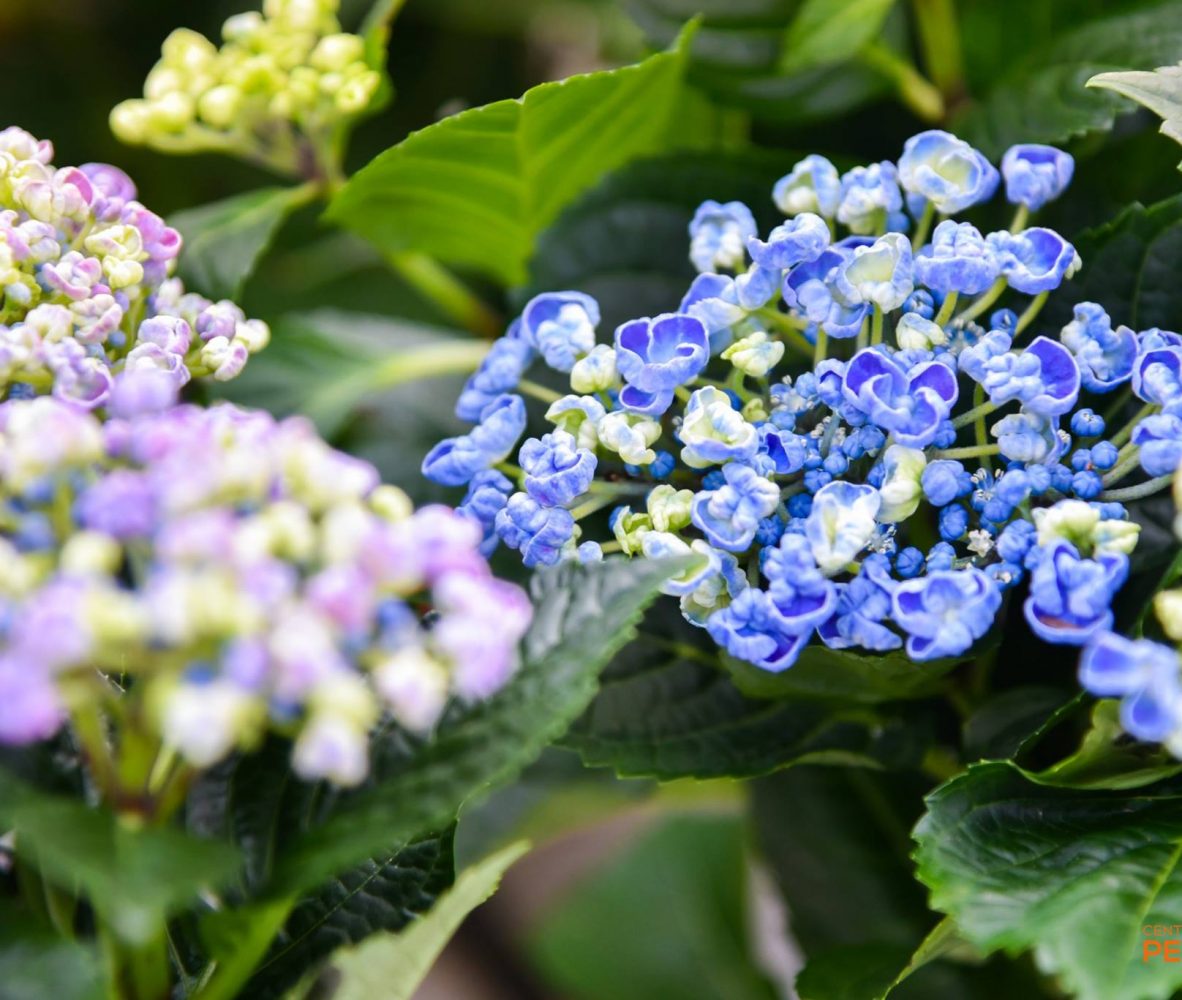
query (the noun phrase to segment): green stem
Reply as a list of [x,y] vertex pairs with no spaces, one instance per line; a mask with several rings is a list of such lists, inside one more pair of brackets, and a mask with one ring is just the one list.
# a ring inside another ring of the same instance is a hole
[[1112,444],[1120,448],[1130,439],[1132,433],[1136,427],[1143,419],[1157,411],[1157,405],[1152,403],[1146,403],[1135,415],[1110,438]]
[[522,379],[518,383],[518,390],[524,394],[545,403],[550,404],[562,398],[562,394],[548,388],[530,380]]
[[[974,408],[977,412],[974,423],[974,436],[976,444],[980,449],[988,446],[988,438],[985,420],[987,414],[983,409],[985,398],[985,392],[983,386],[979,384],[974,388]],[[986,454],[982,459],[982,464],[987,470],[991,470],[992,464],[989,458]]]
[[1018,319],[1015,327],[1014,338],[1023,332],[1037,316],[1047,301],[1050,292],[1042,291],[1029,304]]
[[1009,232],[1016,235],[1026,228],[1029,218],[1029,209],[1025,204],[1020,204],[1016,210],[1009,227]]
[[1121,489],[1103,491],[1097,496],[1096,500],[1108,502],[1122,502],[1134,500],[1149,496],[1168,486],[1174,478],[1174,474],[1171,473],[1148,480],[1144,483]]
[[883,342],[884,328],[884,314],[882,308],[876,304],[873,308],[871,334],[871,345],[878,345]]
[[953,0],[913,0],[921,48],[927,73],[946,98],[958,95],[963,89],[964,72],[960,37]]
[[943,327],[950,321],[954,312],[959,297],[957,291],[950,291],[946,297],[934,321],[938,326]]
[[889,80],[894,86],[897,95],[904,104],[923,121],[934,123],[939,122],[945,115],[945,104],[940,91],[921,75],[912,63],[902,58],[880,42],[873,42],[861,49],[860,58],[863,63]]
[[569,511],[576,522],[616,502],[620,494],[613,493],[609,494],[596,494]]
[[975,404],[973,408],[960,415],[952,420],[952,424],[954,428],[959,429],[973,423],[979,418],[986,416],[990,413],[998,409],[998,405],[990,401],[978,403],[974,400]]
[[1102,484],[1106,488],[1121,480],[1140,466],[1140,450],[1138,446],[1133,446],[1128,452],[1122,451],[1116,465],[1102,477]]
[[972,320],[984,313],[1001,295],[1007,287],[1007,283],[1005,277],[999,277],[989,289],[976,299],[964,310],[958,315],[957,319],[965,321]]
[[502,331],[502,319],[463,283],[430,256],[415,252],[395,252],[386,255],[385,260],[404,280],[423,296],[435,304],[443,313],[466,329],[490,339],[497,337]]
[[1000,445],[972,446],[938,450],[933,453],[933,458],[944,459],[956,459],[992,456],[1000,453]]
[[927,238],[935,213],[935,205],[931,202],[927,200],[921,215],[912,238],[912,243],[913,249],[917,250],[923,245]]
[[412,381],[452,374],[466,374],[476,369],[487,353],[490,345],[485,341],[459,339],[405,350],[359,372],[354,376],[329,382],[323,389],[313,393],[304,406],[304,412],[315,421],[330,419],[342,410],[349,411],[360,398],[370,393]]
[[828,342],[828,336],[823,327],[818,327],[816,337],[816,342],[814,350],[814,370],[826,359]]
[[587,492],[593,494],[600,494],[608,496],[614,496],[632,494],[648,494],[654,486],[650,483],[638,482],[634,481],[620,482],[594,480],[589,486]]

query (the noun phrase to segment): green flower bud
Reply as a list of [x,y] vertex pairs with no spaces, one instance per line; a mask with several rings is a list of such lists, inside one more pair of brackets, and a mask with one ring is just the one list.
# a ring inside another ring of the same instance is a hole
[[786,348],[782,342],[770,339],[766,331],[758,330],[727,347],[722,353],[721,358],[731,361],[735,368],[752,377],[764,377],[783,357]]
[[325,36],[318,41],[309,58],[310,65],[325,72],[342,71],[351,63],[364,60],[364,42],[358,35],[339,33]]
[[149,128],[169,132],[181,132],[193,122],[195,111],[194,102],[186,93],[172,92],[156,100],[150,101],[148,105],[148,120]]
[[117,138],[130,144],[141,144],[146,141],[150,128],[150,115],[147,102],[141,99],[130,99],[122,102],[114,107],[109,116],[109,125]]
[[577,393],[586,394],[609,390],[617,386],[619,380],[616,365],[616,356],[613,348],[605,344],[598,344],[586,356],[576,361],[571,369],[570,378],[572,390]]
[[215,128],[228,129],[232,127],[242,107],[243,95],[239,89],[229,84],[221,84],[206,91],[198,100],[197,111],[202,120]]
[[625,554],[632,555],[642,552],[642,540],[645,534],[652,530],[652,521],[648,514],[632,512],[630,506],[621,509],[614,522],[613,532],[616,540]]
[[668,484],[659,484],[650,491],[646,503],[649,516],[653,527],[659,532],[675,532],[690,525],[691,506],[694,494],[690,489],[678,490]]

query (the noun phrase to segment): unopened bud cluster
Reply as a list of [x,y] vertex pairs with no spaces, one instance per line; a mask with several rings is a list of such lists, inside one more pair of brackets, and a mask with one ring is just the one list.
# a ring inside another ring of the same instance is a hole
[[265,0],[262,13],[252,11],[233,16],[223,24],[221,47],[195,31],[178,28],[163,42],[161,58],[145,80],[143,99],[124,100],[111,111],[111,127],[122,140],[170,152],[228,151],[293,175],[311,176],[331,149],[340,126],[369,107],[382,80],[366,61],[364,39],[342,31],[336,16],[340,0]]

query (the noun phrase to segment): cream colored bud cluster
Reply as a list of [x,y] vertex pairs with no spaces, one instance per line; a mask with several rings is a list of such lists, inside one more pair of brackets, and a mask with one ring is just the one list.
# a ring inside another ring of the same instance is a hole
[[366,61],[364,39],[342,31],[336,16],[339,0],[265,0],[263,10],[234,15],[223,24],[221,48],[197,32],[182,28],[171,33],[162,45],[162,57],[146,78],[143,98],[124,101],[113,109],[110,120],[113,131],[124,142],[147,145],[166,152],[220,151],[239,155],[287,173],[308,176],[329,152],[341,125],[370,107],[382,78]]

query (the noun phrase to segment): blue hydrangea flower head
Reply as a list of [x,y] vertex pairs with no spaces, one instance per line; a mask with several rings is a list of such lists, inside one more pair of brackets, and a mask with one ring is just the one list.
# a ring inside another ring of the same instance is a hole
[[854,247],[850,258],[837,267],[835,286],[838,293],[850,304],[872,303],[886,312],[898,309],[913,291],[913,260],[910,239],[898,233],[887,233],[869,246]]
[[837,273],[852,257],[852,251],[842,248],[829,248],[814,261],[794,267],[785,277],[782,289],[784,300],[789,307],[798,311],[811,322],[820,325],[831,338],[842,339],[855,337],[860,331],[870,308],[868,303],[851,304],[837,293]]
[[733,340],[735,326],[747,318],[750,310],[739,302],[735,279],[728,275],[704,273],[697,276],[679,304],[678,313],[690,315],[702,322],[708,334],[711,353],[718,354]]
[[1127,327],[1121,326],[1113,331],[1108,314],[1097,303],[1083,302],[1074,306],[1074,319],[1061,330],[1060,340],[1076,356],[1081,372],[1083,386],[1091,392],[1103,393],[1111,391],[1130,378],[1138,351],[1137,335]]
[[1001,604],[1001,593],[996,584],[977,567],[931,571],[925,576],[900,582],[895,588],[892,598],[892,617],[908,635],[906,649],[909,656],[920,661],[963,654],[988,631]]
[[1021,204],[1034,211],[1060,196],[1070,183],[1074,170],[1074,159],[1070,154],[1051,146],[1039,144],[1018,144],[1009,148],[1003,156],[1001,163],[1001,172],[1005,182],[1007,200],[1015,204]]
[[742,416],[726,393],[714,386],[707,386],[694,391],[686,405],[679,436],[683,446],[681,453],[682,460],[692,468],[700,469],[730,461],[748,461],[755,456],[759,447],[759,436],[755,427]]
[[970,223],[945,220],[937,224],[930,244],[921,248],[914,260],[915,279],[919,283],[946,295],[951,292],[974,295],[984,292],[996,279],[1000,272],[1000,266],[993,251],[977,228]]
[[998,262],[1001,274],[1015,290],[1028,294],[1036,294],[1057,288],[1065,278],[1070,278],[1082,264],[1074,247],[1053,230],[1041,227],[1031,227],[1016,234],[1005,231],[990,233],[986,239]]
[[737,595],[726,607],[711,614],[706,622],[706,627],[713,640],[729,654],[770,672],[780,673],[794,664],[809,637],[808,632],[795,634],[783,632],[782,617],[769,593],[756,587],[749,587]]
[[1032,464],[1052,463],[1061,455],[1066,446],[1060,436],[1056,419],[1027,411],[1022,411],[1016,414],[1009,414],[992,426],[991,432],[998,442],[1002,456],[1009,460]]
[[1110,629],[1113,618],[1111,604],[1116,591],[1123,585],[1128,573],[1128,557],[1122,553],[1098,553],[1092,558],[1082,558],[1077,548],[1066,539],[1056,538],[1042,548],[1030,578],[1030,595],[1024,605],[1024,614],[1035,633],[1050,643],[1081,645],[1099,631]]
[[1010,350],[1013,342],[1010,335],[1000,330],[991,330],[974,343],[963,348],[957,356],[958,369],[977,382],[982,382],[985,378],[989,363],[993,359],[1000,357]]
[[887,161],[856,167],[844,174],[841,180],[840,199],[837,210],[837,219],[853,233],[860,235],[867,235],[879,232],[887,215],[901,211],[903,203],[895,165]]
[[510,497],[505,507],[496,515],[495,526],[496,533],[509,548],[520,550],[525,566],[552,565],[559,560],[562,549],[573,537],[575,525],[572,515],[565,508],[544,506],[526,494],[519,492]]
[[699,272],[715,272],[721,270],[740,270],[745,261],[744,253],[748,240],[757,234],[758,228],[749,207],[735,200],[724,204],[708,199],[698,207],[689,225],[689,234],[691,239],[690,260]]
[[829,618],[835,606],[836,588],[819,570],[813,558],[809,544],[803,536],[793,533],[781,534],[777,545],[764,549],[761,569],[769,584],[768,591],[782,620],[781,626],[785,632],[792,634],[808,634]]
[[938,213],[952,215],[992,197],[999,183],[999,173],[979,151],[949,133],[939,130],[928,130],[906,140],[903,153],[898,162],[899,179],[905,190],[932,203]]
[[495,533],[495,517],[504,507],[509,497],[514,491],[513,483],[505,476],[495,469],[485,469],[475,474],[469,483],[467,492],[456,512],[472,519],[482,527],[483,535],[480,552],[487,557],[495,550],[499,540]]
[[481,412],[499,395],[514,390],[537,354],[525,339],[508,334],[494,342],[476,372],[467,380],[457,402],[455,412],[460,419],[472,422],[479,420]]
[[691,520],[713,546],[731,552],[745,552],[751,545],[761,520],[775,511],[780,499],[780,492],[776,484],[758,473],[753,467],[740,462],[728,462],[722,469],[726,484],[715,490],[701,491],[694,496],[691,508]]
[[458,486],[467,484],[477,472],[504,460],[511,452],[524,431],[527,418],[523,399],[517,395],[502,394],[489,403],[481,413],[481,423],[467,434],[443,440],[431,449],[423,460],[421,471],[426,478],[441,485]]
[[991,359],[985,364],[982,385],[994,403],[1001,404],[1015,400],[1020,401],[1026,411],[1045,416],[1057,416],[1071,410],[1078,400],[1081,378],[1078,365],[1073,354],[1060,342],[1039,336],[1021,353],[1006,353]]
[[1140,448],[1139,458],[1141,466],[1147,474],[1155,477],[1174,473],[1182,462],[1182,417],[1173,414],[1159,413],[1144,417],[1133,430],[1131,441]]
[[591,297],[575,290],[538,294],[527,303],[521,315],[521,338],[536,349],[547,365],[560,372],[569,372],[578,358],[587,353],[595,346],[595,330],[600,320],[599,304]]
[[[774,228],[765,242],[754,236],[749,239],[747,246],[753,260],[765,269],[784,270],[798,264],[816,260],[828,247],[831,235],[828,225],[820,216],[812,213],[802,213]],[[770,290],[774,291],[781,277],[777,274]]]
[[1140,739],[1148,741],[1162,741],[1176,733],[1182,720],[1182,686],[1177,652],[1170,647],[1144,639],[1131,640],[1107,631],[1100,631],[1088,643],[1080,660],[1079,679],[1084,688],[1099,697],[1121,697],[1121,722],[1126,731]]
[[959,392],[955,375],[940,362],[926,362],[907,372],[892,358],[878,350],[867,348],[855,355],[846,370],[843,391],[848,403],[866,414],[881,428],[892,433],[898,443],[911,448],[923,448],[931,443],[958,397]]
[[825,575],[836,575],[852,563],[875,535],[881,502],[880,493],[872,486],[835,480],[814,493],[812,506],[807,518],[805,532],[816,564]]
[[622,405],[636,412],[657,415],[667,409],[671,401],[673,389],[695,378],[707,364],[710,356],[710,347],[705,325],[695,317],[684,314],[663,314],[652,319],[644,318],[625,322],[615,332],[616,364],[619,374],[627,383],[620,395]]
[[814,154],[806,157],[795,165],[790,173],[779,179],[774,185],[772,195],[774,203],[787,217],[809,212],[830,218],[835,215],[840,198],[841,184],[837,170],[827,158]]
[[848,583],[838,585],[838,596],[833,615],[818,627],[818,635],[828,647],[838,649],[857,647],[877,652],[885,652],[902,647],[902,638],[887,626],[891,610],[891,600],[896,584],[890,573],[890,563],[885,555],[874,553],[864,560],[858,574]]
[[592,451],[578,446],[574,437],[565,431],[557,430],[538,439],[530,438],[520,448],[518,461],[525,474],[524,482],[525,490],[533,499],[546,506],[566,506],[589,489],[597,464],[597,458]]
[[1182,347],[1166,346],[1142,351],[1135,360],[1131,376],[1132,388],[1135,395],[1144,401],[1164,407],[1171,407],[1182,401]]

